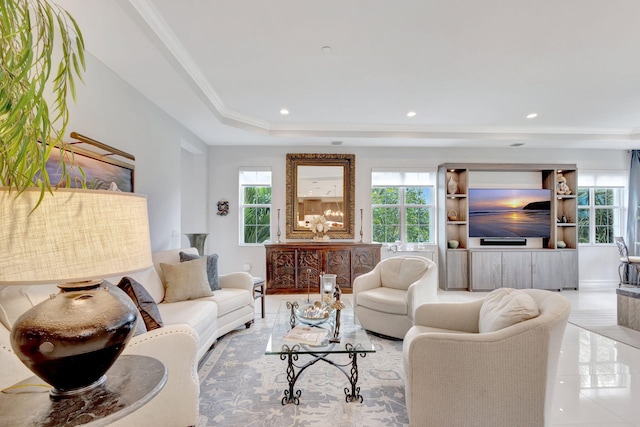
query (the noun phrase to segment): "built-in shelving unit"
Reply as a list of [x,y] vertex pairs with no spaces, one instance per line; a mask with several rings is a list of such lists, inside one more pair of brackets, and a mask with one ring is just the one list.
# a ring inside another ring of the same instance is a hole
[[[489,290],[501,287],[534,288],[558,290],[570,288],[577,289],[578,285],[577,175],[576,165],[558,164],[452,164],[440,164],[438,171],[439,226],[438,233],[440,287],[445,290]],[[552,220],[550,226],[549,238],[534,239],[536,244],[519,247],[503,246],[483,246],[475,239],[469,238],[469,206],[468,193],[474,172],[486,174],[502,172],[522,172],[540,174],[539,188],[551,190],[552,195],[550,205]],[[561,189],[560,181],[565,179],[570,192]]]

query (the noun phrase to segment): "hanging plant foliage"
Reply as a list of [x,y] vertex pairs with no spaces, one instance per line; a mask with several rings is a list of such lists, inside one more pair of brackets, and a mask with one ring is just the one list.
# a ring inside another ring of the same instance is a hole
[[[61,142],[69,117],[67,102],[70,95],[75,101],[76,78],[81,81],[85,67],[83,38],[76,22],[70,14],[51,1],[43,0],[0,0],[0,185],[10,187],[21,191],[29,187],[37,186],[42,190],[41,195],[52,188],[45,165],[52,149],[61,149]],[[63,163],[61,182],[69,182],[67,170]]]

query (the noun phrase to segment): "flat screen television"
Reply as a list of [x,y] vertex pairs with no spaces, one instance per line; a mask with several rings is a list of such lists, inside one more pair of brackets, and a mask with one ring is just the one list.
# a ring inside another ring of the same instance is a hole
[[551,193],[550,189],[470,189],[468,198],[469,202],[469,237],[482,238],[549,238],[551,226],[551,211],[550,207]]

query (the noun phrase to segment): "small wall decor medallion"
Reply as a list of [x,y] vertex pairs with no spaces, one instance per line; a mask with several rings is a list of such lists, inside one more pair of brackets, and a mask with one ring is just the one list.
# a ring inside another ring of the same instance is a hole
[[224,216],[226,216],[229,212],[229,202],[226,200],[220,200],[217,204],[217,208],[218,210],[217,215]]

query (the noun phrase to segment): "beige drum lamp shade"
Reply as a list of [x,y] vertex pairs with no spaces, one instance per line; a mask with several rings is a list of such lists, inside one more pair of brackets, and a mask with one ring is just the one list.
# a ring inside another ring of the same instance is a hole
[[40,206],[36,207],[40,194],[39,190],[28,190],[19,195],[14,191],[9,192],[6,188],[0,188],[0,278],[0,285],[11,284],[28,284],[73,282],[126,274],[145,269],[152,265],[146,197],[124,192],[59,189],[51,195],[46,193]]

